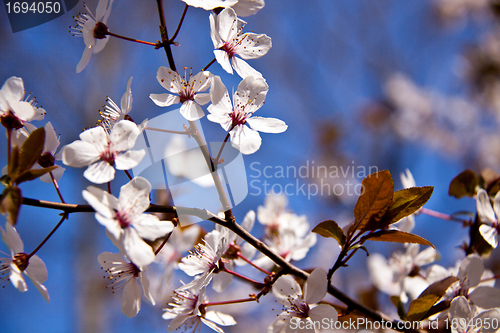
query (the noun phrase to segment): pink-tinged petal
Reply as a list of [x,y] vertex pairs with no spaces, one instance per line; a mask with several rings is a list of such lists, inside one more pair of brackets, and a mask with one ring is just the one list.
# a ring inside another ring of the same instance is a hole
[[98,39],[95,41],[95,45],[92,47],[93,51],[94,54],[98,53],[103,50],[109,40],[109,37],[107,37],[103,39]]
[[150,291],[149,284],[149,282],[144,272],[140,272],[139,275],[139,279],[142,285],[144,296],[150,301],[153,306],[156,304],[154,299]]
[[99,0],[96,11],[96,19],[99,21],[101,21],[105,14],[108,7],[109,0]]
[[496,217],[493,209],[491,204],[489,196],[485,190],[482,189],[478,191],[476,203],[478,215],[482,223],[492,224],[496,222]]
[[266,82],[264,78],[256,76],[247,76],[242,80],[238,86],[237,93],[233,95],[234,101],[234,105],[245,105],[245,112],[254,112],[262,106],[264,102],[269,89],[269,87]]
[[101,126],[97,126],[89,129],[81,133],[79,136],[82,141],[89,143],[95,146],[97,150],[102,151],[108,144],[108,139],[107,135],[105,131]]
[[203,317],[199,317],[199,318],[202,322],[213,330],[219,333],[223,333],[225,332],[214,323],[208,320]]
[[46,287],[41,284],[46,281],[48,276],[47,270],[45,265],[43,261],[36,255],[34,256],[30,258],[28,266],[24,272],[29,277],[32,282],[42,295],[47,302],[50,302],[50,298]]
[[118,152],[121,151],[126,151],[134,147],[137,138],[141,133],[136,124],[130,121],[126,120],[122,120],[114,125],[109,136],[109,139],[114,150]]
[[[227,131],[231,128],[232,122],[232,121],[228,114],[220,114],[212,113],[208,115],[207,114],[207,119],[212,122],[219,123],[223,129]],[[211,107],[214,105],[210,105],[208,109],[210,113]]]
[[287,127],[286,123],[281,120],[274,118],[252,117],[248,119],[247,118],[247,122],[252,129],[262,132],[269,133],[281,133],[286,131]]
[[327,292],[327,286],[328,284],[326,272],[321,269],[317,268],[311,273],[305,283],[304,290],[304,296],[306,303],[311,304],[317,303],[321,301],[325,296]]
[[232,66],[239,76],[244,79],[245,78],[249,76],[260,77],[262,77],[262,74],[249,65],[246,61],[239,58],[235,56],[231,57],[231,62]]
[[190,6],[200,8],[202,8],[206,10],[211,10],[218,7],[226,7],[234,5],[237,1],[238,0],[213,0],[209,1],[205,0],[181,0],[183,1]]
[[496,309],[491,310],[482,312],[473,319],[477,322],[482,323],[483,327],[482,327],[480,332],[483,333],[494,333],[498,331],[498,325],[494,325],[493,323],[499,323],[500,321],[500,312]]
[[486,224],[482,224],[479,229],[481,235],[484,239],[489,244],[495,249],[498,245],[498,232],[496,228]]
[[86,46],[83,53],[82,57],[80,61],[77,65],[76,69],[76,73],[80,73],[88,64],[90,60],[92,53],[93,53],[92,46]]
[[459,297],[455,297],[451,303],[449,313],[452,318],[472,318],[472,312],[469,303],[465,297],[463,296],[457,296]]
[[135,151],[130,150],[115,157],[115,165],[116,169],[121,170],[128,170],[137,166],[142,160],[146,154],[146,151],[143,149]]
[[148,240],[153,241],[161,237],[163,237],[173,230],[174,226],[172,222],[168,221],[159,221],[158,217],[154,215],[148,214],[142,214],[134,220],[133,225],[140,237]]
[[166,107],[180,102],[180,100],[179,96],[174,95],[166,93],[161,93],[163,94],[150,94],[150,99],[157,105],[161,107]]
[[243,59],[254,59],[259,58],[263,56],[271,49],[272,45],[271,38],[264,34],[246,33],[243,38],[245,38],[242,42],[238,47],[236,53]]
[[45,133],[44,152],[49,152],[53,154],[57,149],[58,148],[60,143],[56,133],[51,123],[52,122],[47,122],[47,123],[44,128],[45,128]]
[[7,79],[0,90],[0,106],[2,106],[2,109],[6,107],[2,104],[3,100],[8,101],[19,101],[23,98],[25,93],[24,86],[22,78],[18,77],[11,77]]
[[307,254],[310,248],[315,245],[317,241],[317,237],[315,233],[310,233],[303,241],[301,245],[293,249],[293,253],[292,254],[291,259],[298,261],[298,260],[302,260]]
[[473,290],[473,292],[469,294],[469,300],[473,302],[476,305],[483,308],[488,309],[500,307],[500,289],[498,288],[483,286],[479,286]]
[[237,324],[237,323],[232,316],[216,311],[208,311],[205,316],[205,318],[219,325],[226,326],[232,326]]
[[238,127],[234,129],[230,132],[231,138],[231,142],[237,146],[242,154],[252,154],[256,152],[260,148],[262,140],[258,132],[253,130],[246,126],[244,125]]
[[25,292],[28,290],[27,285],[17,265],[13,262],[11,262],[10,265],[10,272],[9,279],[14,287],[17,289],[21,292]]
[[[58,167],[52,171],[51,172],[53,176],[55,181],[59,181],[64,173],[64,172],[66,169],[60,166],[55,165]],[[46,174],[40,177],[40,180],[46,183],[52,183],[52,180],[49,173]]]
[[284,332],[286,328],[291,326],[290,319],[291,321],[291,315],[287,312],[283,311],[277,318],[267,329],[267,333],[279,333]]
[[217,61],[226,72],[230,74],[233,74],[233,69],[228,55],[225,51],[221,50],[214,50],[214,54]]
[[90,185],[87,189],[82,192],[83,197],[92,207],[95,211],[101,215],[106,218],[114,218],[116,214],[115,213],[114,208],[116,208],[116,199],[111,195],[105,191],[99,188]]
[[180,75],[176,72],[167,67],[162,66],[158,69],[156,78],[160,84],[167,90],[173,93],[177,94],[181,91],[183,87],[181,83],[181,79]]
[[98,161],[90,166],[86,169],[83,175],[87,180],[96,184],[101,184],[106,183],[114,179],[115,169],[108,162],[102,161]]
[[124,243],[124,249],[128,258],[137,266],[142,270],[153,262],[155,258],[155,255],[152,248],[141,238],[139,236],[135,229],[130,227],[123,230],[125,231],[123,245]]
[[143,213],[149,206],[150,201],[149,197],[152,187],[149,181],[142,177],[136,177],[129,182],[121,187],[120,191],[119,200],[119,204],[120,206],[119,211],[128,213],[131,216],[137,216]]
[[210,90],[210,94],[212,105],[209,106],[208,109],[210,113],[221,115],[226,115],[234,110],[227,90],[225,86],[222,82],[219,76],[215,76],[212,81],[211,89]]
[[105,23],[106,24],[108,19],[110,15],[111,10],[113,2],[114,2],[114,0],[110,0],[103,18],[102,17],[101,22]]
[[188,100],[183,103],[180,109],[181,114],[186,120],[190,121],[194,121],[199,119],[203,117],[204,116],[204,112],[200,106],[193,101],[192,100]]
[[47,282],[48,274],[47,269],[45,264],[44,263],[37,255],[33,255],[29,260],[29,262],[28,266],[25,270],[25,273],[31,278],[29,279],[35,280],[43,284],[46,280]]
[[141,304],[142,290],[136,278],[131,276],[126,283],[124,289],[122,297],[122,311],[128,318],[135,317],[140,310]]
[[233,41],[236,37],[238,32],[238,19],[235,12],[232,8],[227,8],[220,12],[217,16],[216,21],[216,25],[218,29],[219,36],[227,43],[233,43]]
[[213,13],[211,13],[209,17],[210,25],[210,32],[212,41],[215,49],[218,49],[224,45],[224,42],[219,35],[216,20],[217,15]]
[[105,218],[105,217],[97,213],[95,215],[96,220],[102,225],[104,226],[109,233],[114,239],[119,240],[123,233],[123,230],[116,219],[109,218]]
[[168,332],[172,332],[180,327],[188,318],[193,317],[193,315],[175,315],[168,312],[165,312],[162,317],[167,320],[172,319],[168,327]]
[[27,102],[23,101],[9,101],[9,105],[11,110],[14,114],[15,116],[24,121],[31,121],[35,115],[35,110],[31,104]]
[[474,287],[478,285],[480,281],[482,275],[484,271],[484,266],[483,262],[481,258],[475,255],[468,255],[462,262],[459,270],[458,277],[461,279],[465,277],[468,279],[469,287]]
[[7,222],[6,221],[5,229],[6,227],[5,231],[1,228],[0,227],[0,231],[2,235],[2,239],[3,241],[11,251],[11,255],[14,255],[18,253],[22,253],[24,250],[24,246],[19,234],[18,233],[11,223]]
[[202,71],[197,74],[192,78],[189,81],[189,85],[192,86],[192,90],[196,93],[202,92],[207,90],[210,87],[213,76],[209,71]]
[[300,287],[293,277],[292,275],[284,275],[279,278],[274,284],[272,288],[273,295],[277,298],[278,301],[285,305],[290,305],[289,300],[295,300],[301,297],[302,291]]
[[101,266],[104,270],[107,270],[119,264],[125,264],[129,262],[121,255],[121,254],[108,252],[104,252],[98,255],[98,261]]
[[265,4],[264,0],[247,0],[241,1],[241,0],[233,6],[232,7],[234,11],[235,11],[238,17],[244,17],[253,15],[263,8]]
[[132,108],[132,104],[133,100],[131,88],[132,78],[134,77],[130,77],[127,83],[126,90],[126,92],[122,95],[121,102],[121,109],[124,114],[128,114]]
[[309,311],[309,315],[311,319],[315,322],[317,321],[322,322],[324,318],[328,318],[328,322],[336,321],[338,317],[338,314],[335,308],[329,305],[324,304],[320,304]]
[[194,97],[194,101],[200,105],[204,105],[210,102],[211,100],[210,94],[208,93],[197,93]]
[[62,148],[62,160],[64,164],[73,167],[82,167],[90,165],[100,159],[100,152],[96,147],[96,146],[88,142],[78,140]]
[[226,290],[229,286],[231,283],[233,279],[232,275],[223,271],[218,273],[213,276],[213,281],[212,286],[214,290],[218,292],[222,292]]

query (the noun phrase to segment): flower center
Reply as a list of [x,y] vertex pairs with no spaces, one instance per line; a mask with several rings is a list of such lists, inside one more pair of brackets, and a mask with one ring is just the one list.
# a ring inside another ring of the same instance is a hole
[[113,166],[115,162],[115,153],[113,152],[108,148],[100,154],[102,155],[100,156],[101,160],[108,162],[111,166]]
[[108,30],[107,26],[103,23],[101,22],[97,22],[95,26],[93,34],[95,39],[105,39],[108,34]]
[[29,263],[29,259],[27,254],[25,253],[19,253],[14,256],[14,262],[18,267],[21,271],[23,271],[28,267]]
[[51,153],[47,152],[40,156],[37,162],[43,168],[54,166],[55,158]]
[[19,129],[23,127],[24,125],[22,121],[17,117],[9,110],[6,114],[0,117],[0,121],[3,126],[7,129]]
[[116,212],[116,218],[121,228],[126,228],[130,226],[131,224],[131,222],[128,217],[127,214],[120,212]]
[[237,111],[236,112],[232,112],[229,114],[232,121],[232,126],[243,125],[246,123],[247,114],[243,112]]
[[224,51],[228,54],[229,59],[230,59],[236,54],[235,49],[235,45],[231,43],[226,42],[220,49]]

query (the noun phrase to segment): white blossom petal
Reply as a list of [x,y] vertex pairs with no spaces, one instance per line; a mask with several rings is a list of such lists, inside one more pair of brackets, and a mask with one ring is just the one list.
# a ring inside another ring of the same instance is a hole
[[247,118],[247,122],[252,129],[262,132],[269,133],[281,133],[286,131],[287,127],[286,123],[281,120],[274,118],[253,117],[248,119]]

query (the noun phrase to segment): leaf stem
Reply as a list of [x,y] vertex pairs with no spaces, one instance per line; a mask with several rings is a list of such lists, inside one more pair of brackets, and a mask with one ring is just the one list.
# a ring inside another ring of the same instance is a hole
[[233,275],[238,278],[242,280],[246,281],[252,284],[257,288],[259,289],[264,287],[266,285],[262,283],[247,277],[240,274],[234,271],[226,269],[224,266],[223,271],[229,274]]
[[216,58],[215,58],[211,60],[210,63],[209,63],[200,71],[206,71],[214,62],[215,64]]
[[250,260],[245,257],[239,252],[236,255],[241,259],[243,260],[255,268],[267,275],[271,275],[271,273],[260,267],[255,264]]
[[60,199],[62,203],[66,203],[65,202],[60,191],[60,189],[57,182],[54,177],[52,171],[50,171],[49,174],[55,188]]
[[175,31],[173,35],[170,39],[170,43],[173,44],[175,39],[177,36],[179,32],[185,17],[189,6],[190,5],[186,4],[180,20],[176,30]]

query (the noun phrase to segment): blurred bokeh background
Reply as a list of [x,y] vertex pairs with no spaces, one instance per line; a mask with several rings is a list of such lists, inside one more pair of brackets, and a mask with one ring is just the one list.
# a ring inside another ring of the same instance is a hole
[[[264,179],[277,190],[291,183],[294,194],[288,197],[290,209],[300,215],[306,215],[312,228],[322,220],[333,219],[343,226],[351,221],[357,195],[307,194],[309,184],[356,184],[374,168],[391,170],[397,190],[402,187],[398,175],[409,167],[419,185],[433,185],[436,190],[426,207],[445,213],[475,209],[475,201],[466,198],[458,200],[448,196],[448,186],[453,177],[468,167],[477,172],[487,167],[500,172],[500,4],[494,0],[355,0],[317,1],[269,1],[256,15],[245,18],[248,23],[246,30],[271,36],[274,45],[267,55],[248,63],[263,74],[270,87],[265,104],[258,112],[260,116],[281,118],[290,126],[284,134],[262,134],[263,142],[259,151],[244,158],[249,180],[258,179],[245,200],[233,210],[239,222],[250,209],[256,210],[265,200]],[[14,75],[23,78],[27,93],[32,92],[47,113],[45,120],[33,123],[39,127],[50,121],[60,136],[61,146],[73,142],[84,128],[95,125],[107,96],[118,102],[125,90],[127,80],[132,76],[133,105],[131,116],[137,122],[160,115],[168,110],[155,106],[148,94],[165,92],[155,79],[158,66],[168,66],[164,50],[112,38],[101,53],[93,55],[88,66],[78,75],[75,70],[84,49],[83,39],[70,36],[68,26],[75,24],[71,16],[84,9],[81,1],[72,12],[35,28],[13,34],[4,8],[0,9],[0,83]],[[142,310],[131,320],[121,313],[121,293],[112,294],[97,261],[98,253],[115,249],[91,214],[74,214],[38,253],[47,265],[49,276],[46,284],[52,300],[48,305],[30,283],[28,292],[20,293],[9,284],[0,290],[0,332],[166,332],[168,324],[161,317],[165,302],[152,306],[144,299]],[[177,68],[190,67],[196,73],[213,59],[213,51],[207,11],[190,7],[173,51]],[[153,42],[160,38],[156,2],[116,0],[108,22],[109,31],[122,35]],[[464,254],[457,248],[468,236],[460,224],[420,215],[414,232],[431,241],[442,254],[441,265],[451,266]],[[264,332],[281,308],[269,294],[259,304],[230,306],[219,310],[232,314],[243,326],[227,328],[226,332]],[[28,252],[34,249],[59,220],[58,211],[22,206],[17,228]],[[361,291],[370,288],[365,255],[359,252],[349,266],[336,274],[334,283],[354,297]],[[281,168],[322,166],[349,169],[349,176],[331,177],[256,176],[267,167],[273,174]],[[303,268],[321,267],[326,270],[334,263],[339,249],[333,240],[320,239],[307,258],[295,264]],[[84,203],[80,192],[91,183],[82,177],[83,169],[67,168],[59,186],[67,203]],[[23,196],[58,201],[54,187],[39,180],[22,184]],[[169,34],[174,31],[184,7],[180,0],[164,0]],[[221,141],[225,135],[220,126],[203,118],[202,125],[207,141]],[[209,71],[221,76],[229,91],[238,85],[240,77],[227,74],[216,62]],[[242,298],[255,291],[238,282],[230,290],[227,297]],[[387,253],[400,247],[390,244],[368,244],[368,251]],[[6,138],[1,137],[0,164],[6,165]],[[127,179],[119,173],[113,184],[115,192]],[[494,252],[486,264],[494,269],[499,264]],[[88,0],[87,4],[94,13],[98,0]],[[253,234],[262,236],[261,226],[257,223]],[[254,278],[264,278],[253,270],[245,269]],[[189,279],[179,273],[172,285],[178,286],[177,278]],[[207,231],[214,227],[208,223],[201,223]],[[227,295],[214,295],[212,299],[223,299]],[[303,184],[306,190],[305,195],[297,188]]]

